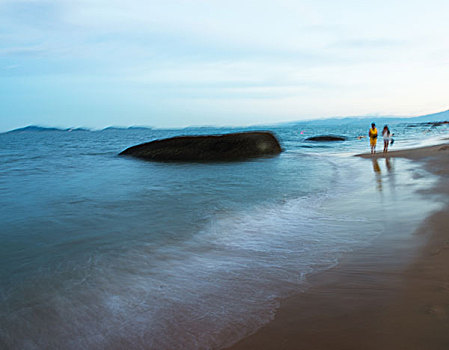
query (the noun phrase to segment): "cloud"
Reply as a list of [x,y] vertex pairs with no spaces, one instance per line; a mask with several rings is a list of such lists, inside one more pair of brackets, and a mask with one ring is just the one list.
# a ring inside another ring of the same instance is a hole
[[19,68],[21,66],[16,64],[12,64],[10,65],[4,66],[3,69],[6,70],[14,70]]
[[332,43],[328,47],[332,49],[355,49],[366,50],[371,49],[375,50],[386,49],[400,49],[409,43],[405,40],[396,40],[389,38],[372,38],[362,39],[358,39],[344,40],[340,40]]
[[45,51],[45,48],[40,46],[29,46],[27,47],[10,47],[0,48],[0,56],[34,56],[41,53]]
[[[404,111],[411,98],[410,111],[418,106],[441,104],[448,87],[449,55],[447,17],[449,2],[434,0],[423,1],[381,0],[375,2],[316,0],[250,0],[246,1],[196,0],[77,0],[2,0],[0,7],[0,67],[13,67],[2,71],[12,89],[16,101],[30,99],[21,112],[33,114],[33,110],[50,110],[38,105],[51,104],[49,96],[60,95],[60,106],[71,105],[71,96],[79,93],[81,101],[100,114],[104,112],[133,110],[135,115],[142,115],[157,110],[166,116],[189,110],[189,117],[199,122],[200,116],[211,115],[217,110],[282,119],[359,113]],[[32,95],[45,97],[31,100]]]

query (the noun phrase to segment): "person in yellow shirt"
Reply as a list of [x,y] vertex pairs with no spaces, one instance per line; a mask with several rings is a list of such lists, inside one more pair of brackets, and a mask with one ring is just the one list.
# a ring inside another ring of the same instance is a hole
[[370,144],[371,150],[371,154],[375,154],[376,152],[376,148],[378,133],[375,123],[372,123],[369,132]]

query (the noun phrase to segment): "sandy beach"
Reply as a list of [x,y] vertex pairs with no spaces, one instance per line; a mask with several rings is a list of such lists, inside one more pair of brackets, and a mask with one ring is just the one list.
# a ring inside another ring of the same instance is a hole
[[449,142],[440,145],[382,153],[357,155],[362,158],[371,159],[402,157],[414,161],[417,165],[438,176],[437,186],[421,194],[430,198],[438,198],[444,208],[430,216],[415,229],[413,243],[403,245],[388,241],[388,237],[344,258],[337,267],[312,276],[308,280],[310,288],[305,292],[282,301],[274,320],[228,349],[409,349],[449,349],[449,160]]

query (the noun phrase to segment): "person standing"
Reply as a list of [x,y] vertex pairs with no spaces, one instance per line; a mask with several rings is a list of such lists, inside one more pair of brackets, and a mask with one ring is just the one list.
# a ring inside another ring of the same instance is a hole
[[388,152],[388,147],[391,141],[391,133],[387,125],[385,125],[382,132],[383,139],[384,143],[384,147],[383,151],[384,153]]
[[376,148],[378,133],[375,123],[372,123],[370,128],[369,131],[370,144],[371,150],[371,154],[375,154],[376,152]]

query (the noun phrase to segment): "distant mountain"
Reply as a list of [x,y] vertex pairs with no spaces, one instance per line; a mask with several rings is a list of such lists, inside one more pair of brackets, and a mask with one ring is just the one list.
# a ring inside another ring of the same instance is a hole
[[334,118],[318,119],[303,121],[291,122],[280,124],[282,126],[296,126],[294,125],[303,126],[309,124],[316,126],[333,126],[354,125],[358,125],[363,126],[368,125],[374,122],[377,124],[385,124],[395,122],[400,119],[394,117],[380,116],[364,116],[362,117],[350,117]]
[[[64,128],[46,127],[34,125],[30,125],[28,126],[8,131],[5,133],[15,133],[38,132],[67,132],[88,131],[92,130],[85,128]],[[124,127],[117,127],[111,126],[98,131],[124,130],[151,130],[151,127],[136,126]]]
[[445,111],[416,117],[408,118],[404,119],[404,121],[409,121],[414,123],[427,122],[449,121],[449,109]]
[[[257,125],[249,127],[233,127],[237,129],[249,129],[272,127],[283,127],[287,126],[302,125],[310,123],[314,125],[337,125],[356,124],[365,125],[374,122],[378,125],[392,123],[404,123],[411,124],[428,123],[449,121],[449,110],[440,112],[416,117],[379,116],[342,117],[338,117],[323,119],[318,119],[283,123],[271,125]],[[25,127],[12,130],[7,132],[8,133],[39,132],[45,131],[60,132],[85,131],[92,131],[85,128],[71,128],[63,129],[59,128],[31,125]],[[152,130],[152,127],[139,126],[121,127],[110,126],[99,131],[126,130]],[[199,129],[208,129],[211,127],[205,127],[197,126],[178,129],[178,130]],[[221,127],[216,126],[215,129],[220,129]],[[233,129],[229,127],[225,129]]]
[[126,129],[131,130],[152,130],[152,128],[151,127],[139,126],[131,126]]
[[32,125],[16,129],[9,131],[8,132],[8,133],[25,132],[32,132],[51,131],[63,131],[62,129],[50,127],[44,127]]
[[400,123],[413,123],[436,122],[449,121],[449,110],[441,112],[415,117],[409,117],[387,116],[371,116],[349,117],[340,117],[321,119],[317,119],[305,121],[292,122],[283,124],[284,125],[291,125],[308,123],[312,123],[315,125],[327,125],[364,124],[374,122],[377,124]]
[[39,126],[32,125],[12,130],[7,132],[8,133],[14,133],[35,132],[63,132],[82,131],[89,131],[88,129],[82,128],[69,128],[65,129],[50,127],[45,127]]
[[103,129],[101,131],[121,130],[149,130],[153,129],[151,127],[137,126],[123,127],[115,126],[111,126]]

